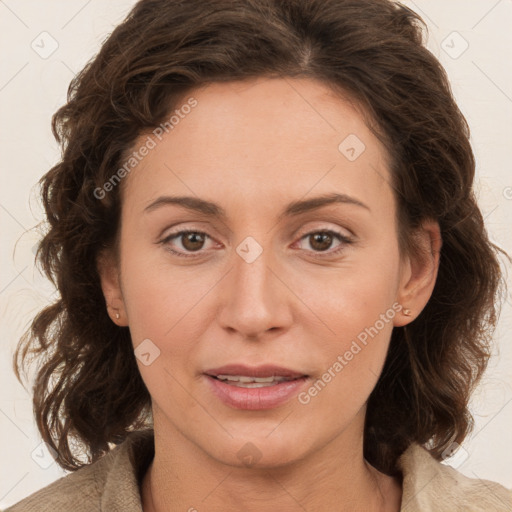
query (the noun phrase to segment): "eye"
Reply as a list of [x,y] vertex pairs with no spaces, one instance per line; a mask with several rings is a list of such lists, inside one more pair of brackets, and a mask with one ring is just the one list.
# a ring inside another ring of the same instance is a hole
[[[315,231],[311,231],[300,238],[300,241],[306,240],[313,249],[313,253],[325,253],[332,245],[335,240],[338,240],[340,243],[339,247],[334,250],[327,252],[328,256],[336,255],[345,249],[346,245],[353,243],[353,239],[343,234],[333,230],[319,230]],[[323,257],[323,254],[318,254],[318,256]]]
[[[182,257],[194,257],[194,254],[186,254],[186,252],[198,252],[203,248],[206,238],[212,238],[207,234],[201,231],[189,230],[184,230],[172,234],[163,239],[160,243],[164,245],[166,249],[173,254]],[[170,242],[176,239],[181,241],[182,250],[177,251],[172,248]]]

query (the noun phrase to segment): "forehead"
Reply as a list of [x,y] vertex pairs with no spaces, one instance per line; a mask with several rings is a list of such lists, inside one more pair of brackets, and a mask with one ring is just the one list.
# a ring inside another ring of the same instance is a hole
[[[156,143],[154,148],[137,164],[127,179],[125,200],[138,203],[139,210],[164,189],[181,194],[211,196],[214,191],[222,190],[226,194],[242,194],[248,202],[254,197],[255,204],[271,191],[278,198],[303,196],[311,189],[321,193],[337,188],[337,192],[364,195],[378,192],[389,180],[386,150],[365,123],[364,117],[353,102],[335,93],[327,84],[311,79],[295,79],[260,78],[252,80],[211,84],[189,92],[174,107],[174,123],[157,139],[150,133]],[[134,146],[135,150],[149,135],[143,134]],[[180,108],[188,104],[194,107]]]

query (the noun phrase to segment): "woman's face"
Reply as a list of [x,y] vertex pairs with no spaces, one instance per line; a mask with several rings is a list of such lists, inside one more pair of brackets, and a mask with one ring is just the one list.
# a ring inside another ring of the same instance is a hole
[[[156,144],[148,143],[148,135],[141,136],[132,150],[145,155],[125,179],[121,231],[120,322],[129,326],[140,372],[152,398],[155,430],[184,438],[214,459],[230,464],[256,463],[274,465],[300,459],[344,436],[353,440],[362,435],[365,404],[382,370],[393,326],[408,323],[400,307],[415,274],[408,258],[400,261],[395,218],[395,204],[385,150],[355,109],[318,81],[302,79],[263,79],[212,85],[187,95],[172,122],[174,128],[149,134]],[[235,376],[272,377],[265,382],[243,382]],[[104,292],[112,301],[114,290],[103,277]],[[169,198],[188,197],[181,205]],[[404,309],[419,305],[403,302]],[[247,368],[222,368],[230,364]],[[322,202],[337,195],[338,201]]]

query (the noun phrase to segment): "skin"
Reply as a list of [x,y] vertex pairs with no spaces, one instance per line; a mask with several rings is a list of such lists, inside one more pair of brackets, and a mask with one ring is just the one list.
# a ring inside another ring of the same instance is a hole
[[[417,237],[427,254],[422,258],[400,254],[386,149],[367,127],[360,112],[321,82],[310,79],[261,79],[210,85],[189,93],[199,102],[123,180],[120,269],[106,253],[97,261],[103,290],[113,322],[130,328],[134,349],[148,337],[161,353],[149,366],[136,361],[152,399],[155,436],[155,457],[143,480],[141,492],[144,510],[261,511],[271,509],[290,511],[338,510],[393,511],[400,510],[401,480],[376,471],[363,457],[363,431],[366,403],[382,369],[393,328],[414,321],[431,296],[439,266],[440,234],[437,222],[425,222]],[[229,363],[280,365],[310,375],[309,386],[323,375],[360,334],[397,303],[413,311],[410,317],[399,311],[307,405],[294,398],[274,409],[252,411],[232,409],[214,396],[201,372]],[[196,196],[216,203],[227,211],[224,220],[169,204],[145,213],[144,208],[161,195]],[[369,209],[353,204],[334,204],[290,218],[277,218],[290,202],[335,192],[348,195],[364,203]],[[364,142],[365,151],[352,162],[337,147],[351,133]],[[235,250],[250,235],[264,251],[250,264]],[[351,245],[334,238],[323,247],[309,234],[328,229],[353,238]],[[183,236],[162,244],[157,243],[182,228],[207,233],[202,245]],[[237,454],[248,441],[258,449],[259,459],[248,468]],[[189,258],[172,255],[165,247],[193,255]],[[139,147],[148,135],[142,135],[134,148]]]

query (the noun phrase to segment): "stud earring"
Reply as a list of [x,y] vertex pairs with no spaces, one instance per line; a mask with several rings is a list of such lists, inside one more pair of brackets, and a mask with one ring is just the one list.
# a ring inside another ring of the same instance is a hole
[[406,316],[410,316],[412,315],[412,311],[410,309],[406,308],[404,309],[403,310],[403,314]]
[[[116,311],[115,315],[116,319],[119,319],[120,318],[120,314],[119,314],[117,309],[114,310]],[[108,308],[113,309],[110,305],[107,305]]]

